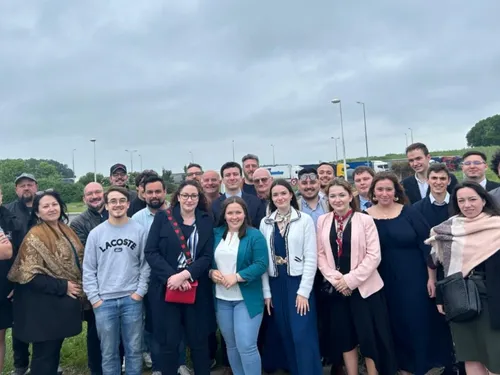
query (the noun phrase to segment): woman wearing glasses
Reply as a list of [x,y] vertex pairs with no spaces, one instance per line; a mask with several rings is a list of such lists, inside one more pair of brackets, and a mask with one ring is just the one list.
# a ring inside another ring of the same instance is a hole
[[210,375],[208,336],[211,322],[207,317],[213,309],[213,296],[208,271],[212,263],[214,241],[212,217],[207,213],[207,201],[197,181],[184,181],[172,197],[170,210],[157,212],[150,230],[145,252],[146,258],[151,268],[150,285],[148,293],[151,306],[153,332],[160,347],[160,353],[163,360],[161,371],[163,375],[176,375],[178,370],[178,356],[180,343],[185,332],[195,373],[199,375]]
[[260,229],[266,239],[269,250],[269,280],[263,279],[264,284],[263,288],[267,306],[271,303],[273,308],[271,312],[274,316],[269,325],[276,325],[281,338],[281,345],[284,349],[289,372],[293,375],[322,375],[322,367],[319,349],[315,302],[312,290],[317,268],[317,252],[315,231],[313,219],[308,215],[299,211],[297,201],[290,184],[284,180],[276,180],[271,187],[271,196],[270,209],[272,213],[261,221]]
[[13,304],[14,336],[25,343],[33,343],[33,350],[30,373],[34,375],[57,374],[61,348],[65,338],[77,335],[82,331],[82,305],[80,299],[83,295],[81,284],[82,277],[81,268],[83,253],[83,246],[74,232],[64,223],[68,218],[65,212],[66,207],[57,192],[45,191],[36,195],[33,204],[32,219],[38,223],[27,233],[8,276],[10,281],[15,283],[15,296]]

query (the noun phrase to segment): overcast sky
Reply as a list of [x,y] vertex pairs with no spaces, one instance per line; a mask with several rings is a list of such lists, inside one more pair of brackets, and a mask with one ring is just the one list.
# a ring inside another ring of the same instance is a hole
[[341,136],[339,107],[329,102],[338,96],[342,101],[347,158],[365,155],[362,108],[356,101],[365,101],[371,156],[403,151],[406,133],[411,126],[415,141],[423,141],[432,149],[464,148],[466,132],[480,119],[496,114],[500,105],[499,0],[383,1],[223,0],[141,1],[133,0],[37,1],[1,0],[0,5],[0,117],[1,139],[0,158],[52,158],[71,166],[71,154],[75,150],[77,176],[94,169],[91,138],[97,138],[97,171],[108,175],[110,165],[118,161],[130,165],[130,156],[124,149],[135,149],[134,170],[140,167],[138,154],[142,154],[143,168],[180,170],[192,157],[208,170],[232,159],[232,143],[234,139],[237,161],[247,152],[259,155],[262,163],[272,163],[272,143],[277,163],[306,164],[335,158],[333,136]]

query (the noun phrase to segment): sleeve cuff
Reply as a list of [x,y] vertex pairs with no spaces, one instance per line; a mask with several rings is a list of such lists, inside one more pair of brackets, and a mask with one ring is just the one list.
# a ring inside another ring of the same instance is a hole
[[91,305],[93,305],[101,300],[100,296],[98,294],[97,296],[90,298],[89,299],[89,303],[90,301]]
[[301,287],[299,287],[299,289],[297,293],[299,295],[300,295],[305,298],[309,299],[310,293],[310,289],[308,292],[307,288]]
[[144,288],[140,288],[138,289],[137,289],[135,293],[144,298],[144,297],[147,293],[147,290],[143,289]]

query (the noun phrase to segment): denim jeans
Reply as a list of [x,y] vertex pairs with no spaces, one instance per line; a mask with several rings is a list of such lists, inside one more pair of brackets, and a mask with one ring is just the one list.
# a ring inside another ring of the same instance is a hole
[[128,296],[116,299],[105,300],[102,305],[94,309],[98,335],[101,343],[102,365],[103,375],[115,375],[121,373],[121,367],[119,351],[120,337],[121,335],[125,351],[126,369],[126,375],[141,375],[142,371],[142,360],[143,308],[142,301],[137,301]]
[[219,328],[226,343],[229,362],[234,375],[262,375],[261,362],[261,358],[257,346],[257,340],[260,326],[262,321],[263,313],[251,318],[250,317],[244,301],[228,301],[217,299],[217,310],[216,314]]

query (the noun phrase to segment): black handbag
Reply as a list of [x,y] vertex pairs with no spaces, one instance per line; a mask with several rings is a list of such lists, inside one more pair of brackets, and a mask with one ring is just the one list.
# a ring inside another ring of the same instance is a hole
[[439,288],[443,302],[443,307],[445,314],[446,321],[459,322],[464,322],[473,319],[479,315],[481,311],[481,305],[480,294],[475,281],[469,277],[464,279],[462,272],[457,272],[437,282],[435,287]]

